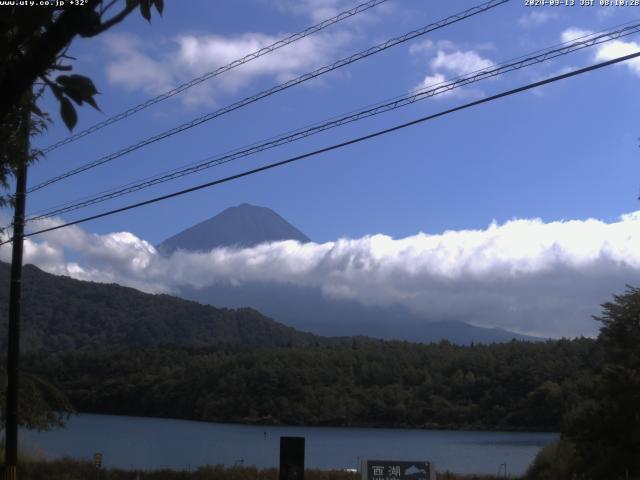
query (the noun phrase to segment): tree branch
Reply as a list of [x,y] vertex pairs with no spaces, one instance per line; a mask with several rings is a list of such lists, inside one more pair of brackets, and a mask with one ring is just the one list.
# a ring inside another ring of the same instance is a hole
[[77,34],[86,37],[93,37],[107,30],[120,22],[139,5],[139,1],[129,1],[122,11],[103,23],[95,9],[101,4],[102,0],[89,0],[83,8],[70,8],[63,11],[42,35],[33,39],[24,54],[3,65],[4,74],[0,79],[0,89],[3,93],[0,97],[0,121],[2,121],[11,109],[31,86],[37,78],[56,64],[59,53],[66,48]]
[[95,36],[107,30],[116,25],[125,19],[131,12],[137,8],[137,3],[128,5],[119,13],[105,22],[101,22],[97,27],[90,32],[84,33],[81,36],[88,38]]
[[51,66],[50,70],[67,71],[71,71],[73,67],[70,65],[54,65],[52,66]]
[[113,0],[104,6],[102,6],[100,14],[101,16],[105,14],[108,10],[116,4],[118,0]]

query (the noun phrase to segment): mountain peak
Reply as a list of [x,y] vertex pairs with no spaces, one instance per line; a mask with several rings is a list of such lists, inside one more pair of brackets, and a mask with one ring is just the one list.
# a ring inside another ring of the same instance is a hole
[[311,241],[307,236],[271,209],[270,208],[243,203],[237,206],[227,208],[217,215],[187,229],[167,239],[157,246],[158,250],[163,254],[170,254],[179,249],[190,251],[208,251],[217,247],[251,247],[261,243],[285,240],[295,240],[305,243]]

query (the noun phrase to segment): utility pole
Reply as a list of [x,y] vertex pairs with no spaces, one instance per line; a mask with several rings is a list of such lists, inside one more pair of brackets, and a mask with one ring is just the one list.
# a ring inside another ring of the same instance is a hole
[[16,480],[16,472],[18,452],[18,407],[19,373],[20,319],[23,251],[27,175],[27,165],[30,153],[31,97],[29,92],[22,105],[23,111],[21,117],[20,133],[24,145],[21,158],[16,168],[16,187],[13,229],[11,276],[9,302],[8,345],[7,362],[7,379],[5,429],[5,473],[4,480]]

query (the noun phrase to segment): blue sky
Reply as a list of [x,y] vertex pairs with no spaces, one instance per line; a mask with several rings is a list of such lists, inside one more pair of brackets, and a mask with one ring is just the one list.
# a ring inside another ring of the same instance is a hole
[[[448,229],[483,228],[493,220],[539,217],[545,220],[594,218],[610,219],[637,208],[638,180],[638,85],[640,70],[619,66],[462,112],[382,138],[244,180],[89,224],[86,228],[98,232],[129,230],[154,243],[231,205],[246,202],[272,207],[318,242],[381,232],[398,238],[422,231],[437,233]],[[35,211],[175,167],[407,92],[432,75],[452,76],[478,61],[498,62],[561,42],[562,32],[570,28],[596,31],[639,17],[640,9],[631,7],[525,7],[521,1],[514,1],[482,14],[257,103],[32,195],[28,210]],[[298,31],[320,19],[357,3],[349,1],[250,1],[167,3],[164,18],[155,17],[149,26],[137,13],[100,38],[74,43],[75,71],[92,76],[100,91],[99,102],[104,115],[82,108],[78,130],[222,63],[216,55],[231,59],[244,53],[252,41]],[[391,0],[365,14],[329,28],[299,49],[295,44],[255,71],[230,73],[91,136],[56,151],[30,171],[30,185],[149,136],[373,44],[475,5],[468,1],[429,2],[408,0]],[[590,50],[477,85],[467,97],[453,96],[423,101],[417,105],[264,154],[131,196],[108,205],[118,205],[214,178],[354,136],[537,79],[565,68],[592,63],[594,52]],[[433,67],[438,53],[467,55],[456,68]],[[41,143],[47,145],[67,134],[58,118]],[[187,40],[197,47],[190,67],[185,61]],[[107,203],[84,212],[103,211]]]
[[[123,283],[146,291],[176,293],[182,285],[203,287],[218,282],[286,281],[321,289],[327,295],[375,305],[402,304],[430,319],[453,319],[547,336],[593,335],[597,329],[590,316],[599,312],[599,305],[628,284],[640,284],[639,144],[640,66],[638,59],[466,110],[360,144],[217,187],[28,240],[25,260],[52,272],[87,280]],[[523,1],[514,1],[276,95],[30,195],[27,211],[34,212],[234,149],[446,79],[557,44],[574,36],[603,30],[640,17],[639,7],[526,7]],[[350,0],[243,0],[216,2],[167,2],[164,18],[154,17],[151,26],[136,14],[102,37],[73,43],[74,71],[91,76],[101,93],[98,100],[103,113],[82,109],[76,131],[358,3]],[[390,0],[372,10],[190,90],[54,152],[29,171],[31,185],[377,43],[474,6],[471,1]],[[583,66],[640,50],[640,39],[631,37],[492,79],[379,116],[62,217],[54,222],[67,221],[214,179],[358,136]],[[161,257],[152,246],[183,229],[242,202],[271,207],[316,242],[305,247],[287,242],[248,249]],[[36,144],[46,146],[68,135],[55,113],[56,122]],[[44,106],[56,109],[50,98]],[[9,258],[6,246],[0,257]]]

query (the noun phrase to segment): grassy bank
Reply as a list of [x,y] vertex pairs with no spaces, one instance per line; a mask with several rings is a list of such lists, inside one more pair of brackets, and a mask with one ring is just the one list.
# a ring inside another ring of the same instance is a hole
[[[27,461],[20,465],[18,475],[19,480],[275,480],[279,477],[277,469],[259,469],[247,467],[224,468],[220,466],[209,466],[190,471],[158,470],[148,471],[138,471],[114,469],[98,469],[91,462],[68,459],[45,461],[33,460]],[[321,470],[305,470],[305,480],[360,480],[359,474],[350,472]],[[499,480],[497,476],[457,475],[445,472],[438,474],[438,480]]]

